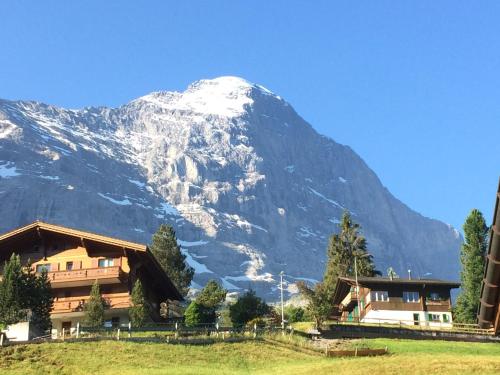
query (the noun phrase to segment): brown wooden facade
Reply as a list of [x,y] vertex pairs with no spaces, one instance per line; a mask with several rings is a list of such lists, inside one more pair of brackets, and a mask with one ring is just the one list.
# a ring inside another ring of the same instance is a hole
[[[357,293],[356,282],[355,278],[342,277],[338,279],[334,295],[334,309],[333,316],[342,321],[354,321],[367,319],[383,321],[400,320],[429,320],[429,317],[437,316],[444,317],[443,323],[451,323],[451,310],[452,306],[450,292],[451,288],[458,288],[460,283],[429,279],[404,279],[396,278],[392,279],[380,277],[358,277],[359,293]],[[371,312],[381,312],[376,314]]]
[[60,331],[61,327],[72,329],[82,320],[84,303],[88,300],[92,284],[97,280],[100,286],[101,292],[109,308],[106,311],[106,319],[114,325],[128,323],[128,309],[131,305],[130,297],[133,286],[137,279],[141,280],[151,312],[151,320],[156,321],[161,320],[159,312],[161,302],[170,301],[180,301],[182,297],[149,250],[147,246],[104,236],[41,222],[36,222],[0,236],[0,273],[6,260],[14,253],[20,254],[23,264],[30,260],[35,270],[40,271],[43,267],[47,270],[53,291],[54,303],[51,316],[56,331]]

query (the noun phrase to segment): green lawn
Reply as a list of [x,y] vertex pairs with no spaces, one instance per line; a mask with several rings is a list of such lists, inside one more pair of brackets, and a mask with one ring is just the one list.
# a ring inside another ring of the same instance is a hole
[[390,352],[389,356],[365,358],[328,358],[311,355],[258,341],[251,341],[236,343],[220,343],[204,346],[106,341],[80,343],[52,343],[4,348],[0,349],[0,374],[117,374],[121,375],[136,374],[310,374],[362,374],[371,373],[378,374],[500,374],[500,344],[459,343],[439,341],[423,341],[376,339],[357,342],[363,346],[378,348],[388,346]]

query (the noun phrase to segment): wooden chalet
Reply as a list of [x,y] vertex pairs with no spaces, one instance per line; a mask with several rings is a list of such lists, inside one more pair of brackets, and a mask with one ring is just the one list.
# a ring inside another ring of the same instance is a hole
[[483,281],[481,289],[478,322],[481,328],[488,329],[493,329],[496,335],[500,334],[500,246],[500,184],[499,182],[496,198],[493,221],[490,238]]
[[12,253],[19,254],[24,265],[30,258],[36,271],[47,270],[53,291],[54,303],[51,315],[53,325],[52,336],[60,335],[63,329],[67,332],[75,330],[78,323],[83,324],[83,307],[89,296],[92,284],[97,280],[108,307],[105,312],[105,326],[123,326],[129,323],[128,309],[131,305],[131,292],[136,280],[141,280],[150,309],[152,321],[160,321],[160,303],[167,301],[177,302],[183,298],[147,247],[143,245],[38,221],[0,236],[0,276],[5,261],[9,259]]
[[459,287],[460,283],[433,279],[413,279],[374,277],[359,277],[357,283],[355,278],[347,277],[339,277],[334,294],[334,316],[341,321],[347,322],[351,321],[355,322],[416,325],[435,326],[451,326],[453,320],[451,306],[450,290]]

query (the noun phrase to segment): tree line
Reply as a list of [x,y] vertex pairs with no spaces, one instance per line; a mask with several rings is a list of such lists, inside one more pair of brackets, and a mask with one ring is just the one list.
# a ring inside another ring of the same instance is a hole
[[[353,220],[349,212],[345,210],[339,225],[339,232],[330,237],[327,249],[327,263],[322,281],[310,286],[301,281],[297,285],[301,294],[307,302],[306,310],[299,307],[287,307],[287,314],[291,320],[299,320],[307,317],[313,320],[318,328],[333,312],[333,294],[339,276],[354,277],[356,263],[358,276],[375,276],[381,274],[375,267],[372,255],[368,252],[366,239],[361,233],[361,226]],[[19,255],[13,254],[4,266],[3,277],[0,283],[0,325],[13,324],[25,318],[26,314],[31,314],[31,321],[46,331],[51,327],[50,317],[53,301],[50,282],[44,269],[39,275],[34,272],[31,262],[22,265]],[[461,247],[460,261],[462,266],[461,277],[462,287],[454,310],[455,322],[475,323],[486,256],[489,229],[480,210],[473,209],[464,223],[464,241]],[[185,255],[178,244],[174,229],[168,225],[162,224],[152,238],[152,242],[149,248],[156,259],[183,297],[187,295],[195,270],[187,264]],[[185,312],[185,324],[192,325],[215,323],[219,317],[218,312],[226,299],[227,291],[214,280],[210,280],[196,297],[190,303]],[[260,324],[263,317],[270,317],[280,321],[279,314],[254,293],[251,289],[240,296],[228,309],[230,319],[233,325],[242,326],[251,322]],[[102,327],[107,303],[101,295],[97,280],[92,287],[90,297],[83,307],[85,314],[85,324],[94,327]],[[150,306],[146,300],[143,286],[138,278],[133,286],[131,294],[130,321],[134,327],[140,327],[146,322],[150,314]]]

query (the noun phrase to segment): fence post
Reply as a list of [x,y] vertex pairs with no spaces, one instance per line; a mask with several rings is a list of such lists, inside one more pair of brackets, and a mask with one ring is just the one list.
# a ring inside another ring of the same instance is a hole
[[64,342],[65,338],[65,328],[62,328],[62,339]]
[[175,325],[175,338],[178,339],[179,335],[178,330],[179,326],[178,328],[178,322],[176,322]]
[[80,322],[77,322],[76,333],[76,338],[79,338],[80,334]]
[[253,335],[254,340],[257,336],[257,325],[258,324],[254,323],[253,330],[253,332],[254,330]]
[[132,329],[131,325],[131,321],[129,321],[128,326],[128,337],[131,338],[131,327]]
[[119,342],[120,338],[120,328],[118,328],[117,331],[117,339]]
[[3,335],[0,331],[0,347],[3,347],[4,335],[4,333]]
[[215,325],[216,331],[216,337],[219,338],[219,325],[218,321]]

